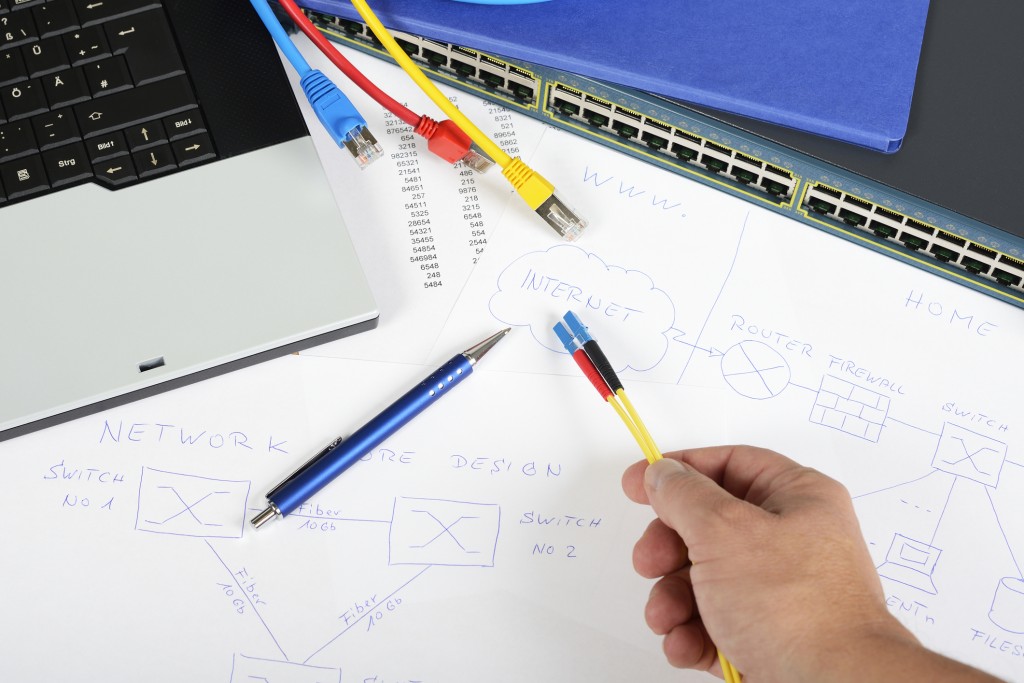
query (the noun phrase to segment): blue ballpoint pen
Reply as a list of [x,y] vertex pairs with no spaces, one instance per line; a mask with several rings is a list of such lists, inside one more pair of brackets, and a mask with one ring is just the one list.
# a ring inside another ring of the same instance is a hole
[[367,453],[397,431],[473,372],[473,365],[511,330],[506,328],[452,358],[349,437],[336,439],[267,494],[268,506],[250,521],[258,529],[272,518],[289,514]]

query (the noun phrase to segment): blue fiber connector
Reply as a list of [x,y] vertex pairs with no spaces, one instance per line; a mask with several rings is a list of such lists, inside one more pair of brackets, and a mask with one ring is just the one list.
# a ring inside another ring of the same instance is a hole
[[299,80],[301,87],[321,123],[338,146],[346,148],[362,169],[383,155],[383,149],[368,129],[365,120],[340,89],[326,76],[319,70],[312,69]]

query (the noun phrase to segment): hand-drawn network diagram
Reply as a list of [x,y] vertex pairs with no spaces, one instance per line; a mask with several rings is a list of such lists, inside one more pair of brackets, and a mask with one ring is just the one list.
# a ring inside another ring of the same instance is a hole
[[[813,359],[811,344],[752,323],[741,315],[715,315],[716,298],[709,310],[693,314],[694,328],[682,331],[669,291],[679,291],[680,283],[658,283],[653,277],[575,245],[562,245],[520,255],[501,269],[487,307],[492,317],[505,324],[528,328],[539,346],[553,353],[564,353],[548,329],[557,307],[573,309],[588,324],[598,325],[594,334],[614,348],[617,334],[630,341],[608,355],[618,371],[632,370],[640,380],[680,382],[692,364],[742,398],[764,403],[786,395],[786,401],[805,402],[807,424],[832,431],[850,449],[886,450],[886,440],[916,444],[921,453],[893,452],[903,462],[918,463],[917,470],[904,481],[852,492],[881,578],[900,588],[901,597],[889,603],[893,611],[927,608],[927,598],[957,591],[954,582],[942,580],[947,558],[955,554],[959,564],[978,562],[977,578],[988,582],[983,591],[991,598],[985,610],[991,632],[972,627],[971,638],[984,640],[989,647],[1024,654],[1019,634],[1024,634],[1024,548],[1015,548],[996,496],[1020,501],[1024,489],[1011,493],[1004,489],[1024,484],[1024,454],[1014,452],[1006,438],[1009,426],[949,403],[942,405],[935,424],[913,424],[900,418],[902,402],[911,402],[903,385],[842,358],[829,355],[825,370]],[[948,527],[985,527],[986,538],[999,540],[984,547],[946,547]],[[861,514],[874,508],[889,510],[887,515]],[[724,292],[731,274],[731,266],[721,285]],[[1007,571],[991,577],[998,567]],[[797,379],[814,375],[813,382]]]
[[216,544],[229,539],[240,540],[246,532],[247,517],[261,508],[250,506],[251,481],[216,479],[183,472],[173,472],[142,466],[134,530],[141,532],[188,537],[203,541],[213,561],[225,571],[225,582],[219,584],[238,612],[254,615],[280,655],[277,659],[238,652],[232,656],[230,683],[258,681],[287,681],[291,683],[341,683],[341,668],[309,664],[312,660],[358,625],[380,620],[402,603],[401,592],[431,567],[494,567],[502,511],[498,504],[428,498],[394,497],[391,518],[382,520],[344,517],[315,503],[305,504],[287,518],[289,524],[303,528],[332,528],[349,523],[376,523],[387,534],[388,566],[409,565],[417,570],[389,593],[358,602],[339,616],[339,629],[324,634],[320,642],[310,644],[307,657],[288,656],[276,634],[255,578],[262,573],[257,561],[248,558],[242,566],[233,566]]

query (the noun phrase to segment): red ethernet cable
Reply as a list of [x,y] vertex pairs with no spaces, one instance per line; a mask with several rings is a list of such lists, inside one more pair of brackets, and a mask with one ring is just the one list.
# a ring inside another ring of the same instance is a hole
[[420,116],[394,99],[377,86],[351,63],[313,24],[293,0],[278,0],[279,4],[298,27],[339,70],[378,103],[413,128],[413,132],[427,139],[430,152],[453,164],[461,160],[478,172],[484,172],[493,162],[473,147],[470,137],[450,120],[438,122],[427,116]]

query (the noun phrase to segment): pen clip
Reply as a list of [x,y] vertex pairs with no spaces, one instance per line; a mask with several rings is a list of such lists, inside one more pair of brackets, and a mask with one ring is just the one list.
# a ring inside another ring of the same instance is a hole
[[314,455],[283,480],[266,495],[267,500],[273,502],[276,494],[284,487],[320,459],[325,456],[341,444],[344,438],[339,436],[333,440],[320,451]]

